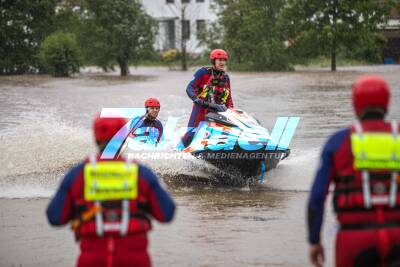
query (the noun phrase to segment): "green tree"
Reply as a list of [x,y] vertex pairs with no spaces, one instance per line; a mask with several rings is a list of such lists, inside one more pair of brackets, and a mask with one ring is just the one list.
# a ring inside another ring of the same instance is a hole
[[84,20],[83,0],[64,0],[58,4],[56,9],[56,13],[55,17],[54,24],[55,31],[60,31],[74,33],[78,36]]
[[356,55],[361,56],[368,60],[377,60],[381,48],[384,42],[380,26],[386,23],[391,8],[393,4],[392,0],[383,1],[369,0],[288,0],[284,13],[286,19],[285,23],[290,31],[290,39],[293,44],[292,50],[297,57],[309,58],[313,56],[330,54],[331,62],[331,70],[336,72],[336,59],[339,52],[343,52],[345,56]]
[[119,64],[121,76],[126,76],[129,71],[129,64],[137,64],[139,60],[145,57],[151,53],[157,24],[154,19],[145,13],[142,6],[138,0],[116,0],[112,1],[106,0],[86,0],[83,12],[83,18],[84,20],[79,39],[82,43],[82,47],[85,47],[84,53],[87,60],[105,69],[110,68],[115,62]]
[[53,24],[56,4],[56,0],[0,0],[0,74],[18,74],[30,72],[37,72],[39,69],[39,61],[36,56],[38,52],[39,46],[42,41],[48,34],[54,30]]
[[81,61],[79,47],[75,35],[71,33],[57,32],[48,36],[42,43],[40,49],[40,57],[43,61],[45,66],[49,73],[57,77],[64,77],[69,76],[74,73],[79,72],[79,68],[81,65]]
[[282,0],[216,0],[219,19],[219,27],[213,27],[210,32],[203,35],[203,42],[210,44],[210,49],[216,48],[216,40],[220,39],[219,46],[227,50],[230,55],[230,66],[248,70],[286,70],[290,69],[289,57],[287,56],[285,43],[286,37],[286,32],[281,19],[281,11],[286,1]]

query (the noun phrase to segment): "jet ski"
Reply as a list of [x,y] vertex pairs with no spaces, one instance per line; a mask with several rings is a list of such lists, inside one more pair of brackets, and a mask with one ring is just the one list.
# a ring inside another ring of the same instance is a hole
[[[191,154],[210,163],[222,171],[230,176],[240,177],[245,180],[252,177],[263,179],[264,172],[276,167],[280,161],[288,157],[290,153],[290,149],[278,146],[278,140],[273,139],[265,128],[261,126],[257,120],[242,110],[236,109],[226,109],[225,111],[219,112],[215,111],[207,114],[205,122],[200,123],[188,144],[183,151]],[[213,110],[211,105],[209,110]]]

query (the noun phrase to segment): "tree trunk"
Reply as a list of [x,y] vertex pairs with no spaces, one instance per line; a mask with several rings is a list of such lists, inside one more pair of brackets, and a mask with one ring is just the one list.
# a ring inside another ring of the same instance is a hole
[[182,70],[184,71],[187,71],[187,59],[186,46],[186,42],[187,41],[183,40],[181,46],[182,53],[181,58],[182,56],[181,61]]
[[126,59],[118,58],[118,61],[117,59],[120,69],[120,75],[123,76],[127,76],[127,75],[129,72],[128,63]]
[[332,72],[336,71],[336,36],[334,36],[332,41],[331,54],[331,70]]
[[336,60],[337,40],[336,41],[337,34],[337,19],[338,13],[337,15],[338,9],[338,2],[339,1],[335,0],[333,2],[332,12],[333,16],[332,20],[333,20],[332,30],[332,34],[331,53],[331,70],[332,72],[336,71]]
[[185,13],[185,6],[183,5],[181,9],[181,66],[183,71],[187,71],[187,61],[186,44],[186,36],[184,36],[184,31]]

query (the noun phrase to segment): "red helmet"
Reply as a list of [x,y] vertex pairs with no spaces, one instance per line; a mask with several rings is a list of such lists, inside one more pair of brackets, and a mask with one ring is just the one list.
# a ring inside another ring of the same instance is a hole
[[368,107],[382,107],[386,112],[390,96],[389,87],[385,80],[379,76],[364,76],[359,79],[356,82],[353,86],[353,104],[356,114],[359,115]]
[[228,60],[228,56],[227,52],[222,49],[215,49],[211,51],[210,55],[210,59],[212,60],[219,59],[223,59]]
[[123,118],[101,118],[99,113],[95,119],[93,125],[94,134],[97,141],[108,141],[126,124],[126,120]]
[[148,98],[145,102],[145,108],[150,107],[159,107],[160,109],[160,101],[159,103],[158,99],[154,98]]

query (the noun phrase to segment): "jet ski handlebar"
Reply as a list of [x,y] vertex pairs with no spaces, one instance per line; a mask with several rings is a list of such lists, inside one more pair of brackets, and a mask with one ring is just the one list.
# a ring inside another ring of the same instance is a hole
[[213,103],[208,103],[208,108],[212,110],[210,111],[217,112],[223,112],[227,110],[227,107],[224,105],[217,104]]

